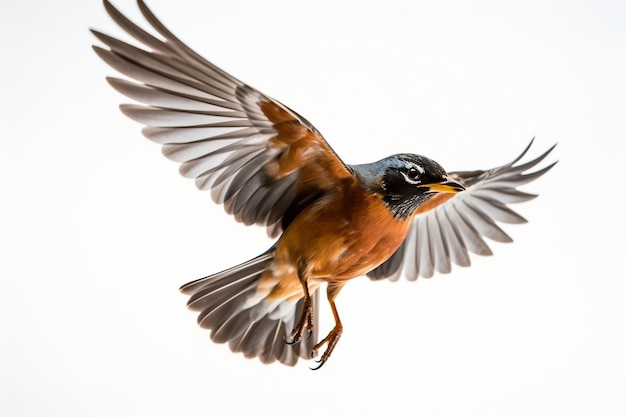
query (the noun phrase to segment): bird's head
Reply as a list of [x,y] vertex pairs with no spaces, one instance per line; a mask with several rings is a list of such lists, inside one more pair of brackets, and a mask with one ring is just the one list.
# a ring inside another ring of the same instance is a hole
[[449,178],[443,168],[433,160],[419,155],[411,154],[398,154],[370,164],[354,166],[360,181],[368,189],[381,195],[382,200],[395,217],[402,218],[409,218],[420,205],[438,193],[457,193],[465,189],[461,184]]

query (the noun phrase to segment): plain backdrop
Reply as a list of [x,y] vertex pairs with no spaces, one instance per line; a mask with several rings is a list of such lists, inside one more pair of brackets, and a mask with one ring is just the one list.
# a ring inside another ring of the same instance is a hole
[[[0,14],[0,88],[0,416],[346,416],[351,415],[482,416],[626,416],[626,287],[623,165],[626,154],[626,3],[619,1],[315,1],[148,1],[154,12],[186,43],[231,73],[290,106],[314,123],[346,163],[370,162],[400,151],[425,154],[451,170],[489,168],[510,161],[536,135],[531,157],[559,142],[548,161],[561,161],[548,175],[523,188],[541,196],[516,208],[530,223],[505,227],[516,243],[491,245],[495,257],[473,257],[473,266],[415,282],[372,282],[365,277],[350,282],[337,300],[346,331],[331,359],[321,371],[311,372],[305,360],[292,369],[247,359],[211,342],[177,289],[182,284],[254,257],[272,244],[261,228],[241,226],[177,173],[176,164],[161,157],[159,147],[142,137],[139,125],[125,118],[116,107],[126,100],[107,85],[103,77],[116,74],[91,51],[90,26],[121,36],[99,1],[62,0],[5,3]],[[134,2],[118,0],[115,4],[134,19],[140,17]],[[321,334],[333,326],[326,305],[322,304]]]

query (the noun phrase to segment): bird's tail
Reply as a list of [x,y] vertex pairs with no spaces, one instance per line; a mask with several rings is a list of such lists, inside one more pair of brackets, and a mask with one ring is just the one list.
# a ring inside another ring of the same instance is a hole
[[[211,339],[218,344],[228,342],[232,352],[242,352],[247,358],[258,357],[264,363],[270,363],[276,360],[284,364],[294,366],[299,357],[310,358],[312,349],[317,341],[317,322],[314,323],[314,333],[311,337],[293,345],[285,343],[302,311],[303,299],[294,302],[286,299],[269,302],[256,291],[262,275],[275,256],[271,250],[259,256],[241,264],[216,274],[187,283],[180,288],[181,292],[190,296],[187,306],[194,311],[199,311],[198,322],[200,326],[211,330]],[[314,312],[318,311],[319,289],[312,294]]]

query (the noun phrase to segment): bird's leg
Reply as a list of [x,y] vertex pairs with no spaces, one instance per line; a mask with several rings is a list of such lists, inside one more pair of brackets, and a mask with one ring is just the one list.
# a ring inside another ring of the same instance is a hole
[[331,355],[342,334],[343,326],[339,317],[336,306],[334,301],[340,290],[343,287],[344,283],[338,283],[332,282],[328,284],[327,291],[327,296],[335,321],[335,326],[326,337],[313,347],[312,357],[316,356],[318,351],[322,346],[327,345],[325,352],[322,355],[318,361],[319,365],[310,369],[315,370],[319,369],[324,365]]
[[305,329],[308,333],[307,337],[310,337],[313,331],[313,306],[311,297],[309,292],[306,267],[306,262],[301,262],[298,266],[298,276],[303,288],[304,294],[305,294],[303,307],[298,322],[291,333],[291,341],[284,340],[287,344],[294,344],[300,342]]

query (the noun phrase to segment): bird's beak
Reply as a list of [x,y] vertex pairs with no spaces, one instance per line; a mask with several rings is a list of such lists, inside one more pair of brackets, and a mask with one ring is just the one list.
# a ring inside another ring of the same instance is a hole
[[443,182],[429,184],[425,184],[421,187],[427,188],[427,192],[442,193],[457,193],[465,190],[465,187],[458,182],[451,179],[447,177]]

